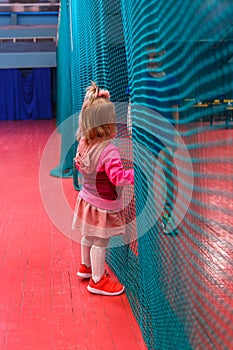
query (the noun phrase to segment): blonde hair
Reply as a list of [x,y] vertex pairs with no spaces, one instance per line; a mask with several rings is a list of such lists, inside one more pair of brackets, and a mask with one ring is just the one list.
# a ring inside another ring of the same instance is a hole
[[104,140],[112,138],[116,133],[116,120],[115,109],[114,104],[109,100],[110,96],[108,91],[99,89],[95,82],[92,82],[88,88],[85,96],[81,112],[79,116],[79,127],[77,133],[77,137],[79,141],[82,135],[86,138],[88,143],[92,141]]

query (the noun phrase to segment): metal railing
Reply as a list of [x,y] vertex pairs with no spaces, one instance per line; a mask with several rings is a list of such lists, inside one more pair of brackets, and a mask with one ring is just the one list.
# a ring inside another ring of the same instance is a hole
[[24,12],[57,12],[59,11],[60,3],[58,2],[36,3],[38,2],[32,3],[34,2],[28,3],[22,3],[16,2],[18,3],[0,3],[0,13],[3,12],[21,13]]

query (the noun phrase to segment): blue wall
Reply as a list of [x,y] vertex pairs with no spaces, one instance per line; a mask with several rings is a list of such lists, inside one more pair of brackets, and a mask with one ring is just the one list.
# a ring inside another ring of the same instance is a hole
[[0,26],[17,25],[53,25],[57,24],[58,20],[58,12],[0,12]]

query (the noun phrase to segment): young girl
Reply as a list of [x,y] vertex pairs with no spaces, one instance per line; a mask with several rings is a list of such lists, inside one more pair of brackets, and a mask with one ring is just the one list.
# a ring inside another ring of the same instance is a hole
[[125,170],[124,171],[118,148],[111,141],[114,137],[116,133],[116,120],[114,104],[110,100],[109,92],[105,90],[100,90],[98,86],[93,82],[87,89],[82,109],[79,118],[79,126],[77,135],[79,143],[75,160],[76,166],[82,175],[84,180],[82,188],[77,199],[73,221],[73,229],[77,230],[82,234],[81,245],[81,265],[77,275],[83,278],[91,278],[87,288],[91,293],[105,295],[118,295],[124,292],[124,286],[111,280],[105,271],[105,266],[106,248],[111,237],[115,235],[120,235],[125,233],[125,229],[124,217],[122,207],[121,190],[124,185],[134,184],[134,174],[133,169]]

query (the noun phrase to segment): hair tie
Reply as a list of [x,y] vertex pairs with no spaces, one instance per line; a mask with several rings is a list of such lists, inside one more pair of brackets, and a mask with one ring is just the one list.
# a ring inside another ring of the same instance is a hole
[[101,97],[105,98],[110,99],[110,94],[108,90],[99,90],[97,97]]

